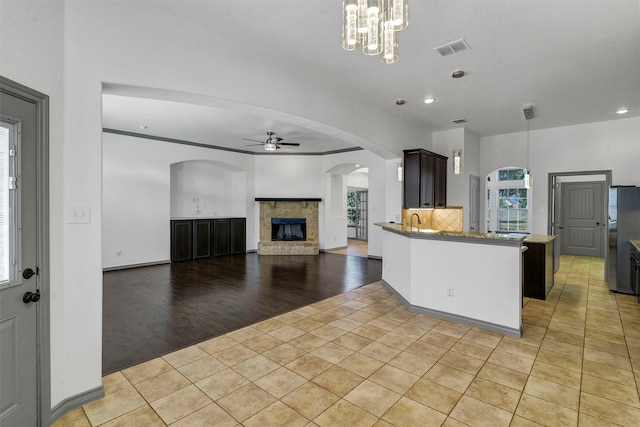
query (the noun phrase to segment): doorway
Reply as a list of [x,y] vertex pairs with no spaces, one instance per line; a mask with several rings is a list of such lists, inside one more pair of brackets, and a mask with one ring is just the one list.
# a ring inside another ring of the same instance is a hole
[[554,242],[554,252],[557,260],[561,254],[570,255],[600,257],[605,258],[605,269],[604,278],[607,277],[607,264],[608,253],[606,249],[607,239],[607,224],[608,188],[611,184],[612,171],[599,171],[563,172],[549,173],[548,204],[548,233],[557,236]]
[[368,241],[368,190],[357,190],[355,191],[349,191],[347,195],[348,219],[348,227],[353,227],[354,229],[353,235],[347,237],[363,241]]
[[49,328],[48,193],[48,96],[0,76],[0,264],[0,339],[0,427],[17,425],[32,426],[49,425],[51,418],[50,407]]

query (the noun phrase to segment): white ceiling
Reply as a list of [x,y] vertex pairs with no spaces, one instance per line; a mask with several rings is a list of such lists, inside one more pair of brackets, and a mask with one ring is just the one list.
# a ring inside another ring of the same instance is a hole
[[[359,52],[345,52],[340,48],[341,0],[232,0],[198,1],[156,0],[153,6],[212,31],[212,38],[222,35],[241,51],[256,57],[257,68],[265,58],[277,58],[292,73],[315,68],[323,80],[346,86],[364,102],[394,114],[402,107],[402,119],[429,132],[457,128],[452,119],[466,118],[465,128],[481,137],[525,130],[528,123],[531,130],[640,116],[640,2],[635,0],[414,0],[409,2],[410,26],[399,34],[400,60],[396,64],[386,65]],[[250,147],[243,138],[265,140],[267,131],[273,131],[287,142],[299,142],[302,146],[278,150],[279,154],[322,153],[354,148],[350,143],[289,122],[285,118],[204,105],[189,105],[182,101],[106,85],[103,99],[104,127],[122,132],[150,135],[264,154],[261,146]],[[464,37],[471,50],[442,58],[433,48]],[[534,119],[526,122],[522,110],[525,103],[533,104]],[[450,78],[456,68],[466,72],[463,79]],[[623,105],[631,111],[622,117],[614,112]],[[424,96],[433,96],[438,100],[429,106],[423,103]],[[407,99],[407,104],[401,107],[394,105],[397,98]]]

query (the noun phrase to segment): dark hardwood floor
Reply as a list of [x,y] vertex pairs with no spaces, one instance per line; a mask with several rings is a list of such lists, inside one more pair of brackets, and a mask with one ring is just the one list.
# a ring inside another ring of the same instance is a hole
[[103,374],[108,374],[257,322],[327,298],[381,279],[382,261],[359,257],[325,253],[315,256],[261,256],[251,253],[245,254],[108,272],[104,272],[103,335]]

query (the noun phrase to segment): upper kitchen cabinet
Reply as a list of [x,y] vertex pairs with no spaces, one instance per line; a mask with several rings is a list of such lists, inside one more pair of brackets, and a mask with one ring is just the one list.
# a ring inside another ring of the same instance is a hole
[[419,208],[446,208],[447,157],[421,149],[413,149],[411,150],[404,150],[404,190],[403,207],[406,209]]

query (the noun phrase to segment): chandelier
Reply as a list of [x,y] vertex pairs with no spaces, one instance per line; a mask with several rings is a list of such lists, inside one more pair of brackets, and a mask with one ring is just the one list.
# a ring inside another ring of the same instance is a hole
[[343,0],[342,48],[351,52],[361,45],[365,55],[377,55],[382,53],[381,62],[388,64],[398,61],[398,32],[406,28],[408,24],[408,0]]

